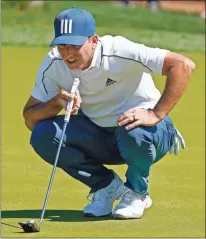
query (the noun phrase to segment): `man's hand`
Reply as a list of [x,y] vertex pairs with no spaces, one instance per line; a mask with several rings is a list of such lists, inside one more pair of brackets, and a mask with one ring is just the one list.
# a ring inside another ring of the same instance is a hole
[[62,108],[66,109],[67,107],[68,102],[74,100],[73,108],[71,112],[71,114],[74,114],[79,110],[81,102],[82,102],[80,95],[78,90],[77,89],[75,95],[67,92],[68,91],[62,90],[61,91],[56,97],[55,97],[57,101],[57,102]]
[[117,120],[117,124],[120,126],[128,125],[125,128],[128,130],[130,130],[141,125],[144,126],[152,126],[157,124],[161,120],[152,110],[148,110],[139,108],[135,107],[137,108],[133,108],[123,113]]

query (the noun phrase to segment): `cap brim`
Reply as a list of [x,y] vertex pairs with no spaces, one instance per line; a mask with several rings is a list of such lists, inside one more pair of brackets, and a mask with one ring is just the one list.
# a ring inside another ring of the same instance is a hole
[[65,36],[60,36],[54,39],[49,46],[52,46],[60,44],[76,45],[80,45],[79,46],[84,44],[88,38],[89,37],[81,36],[73,36],[65,35],[67,36],[63,35]]

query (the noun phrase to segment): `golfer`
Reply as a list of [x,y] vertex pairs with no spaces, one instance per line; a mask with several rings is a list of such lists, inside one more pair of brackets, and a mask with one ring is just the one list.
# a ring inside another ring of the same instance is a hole
[[[64,122],[64,115],[57,114],[66,107],[68,101],[75,99],[71,118],[67,128],[57,167],[62,169],[73,178],[82,182],[90,188],[91,201],[84,209],[84,215],[96,217],[112,214],[112,218],[117,219],[142,218],[145,209],[150,207],[152,203],[148,188],[148,178],[152,165],[164,157],[172,147],[178,152],[178,139],[183,145],[183,139],[174,128],[173,123],[168,114],[178,102],[185,91],[191,74],[195,67],[194,62],[186,57],[168,50],[148,47],[142,44],[135,43],[121,36],[106,35],[100,38],[96,32],[95,21],[93,17],[88,11],[74,7],[58,13],[54,21],[54,27],[55,37],[49,46],[53,47],[43,61],[39,69],[31,95],[24,108],[23,113],[26,125],[32,132],[30,142],[35,151],[43,160],[53,165]],[[165,86],[162,95],[155,86],[151,74],[154,73],[165,76]],[[112,170],[108,169],[105,165],[119,165],[126,163],[125,182]],[[69,94],[75,76],[80,79],[79,91],[74,96]],[[114,209],[113,204],[116,199],[121,199]]]

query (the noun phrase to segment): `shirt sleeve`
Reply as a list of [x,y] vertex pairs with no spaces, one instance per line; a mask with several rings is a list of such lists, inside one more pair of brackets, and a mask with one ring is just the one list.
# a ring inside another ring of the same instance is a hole
[[41,65],[37,74],[36,81],[34,86],[32,90],[32,94],[31,95],[35,98],[43,102],[47,102],[48,101],[57,95],[60,91],[61,90],[54,78],[55,78],[53,72],[53,61],[52,61],[47,58],[45,58],[45,59]]
[[128,60],[128,64],[132,65],[136,63],[140,65],[141,65],[140,69],[145,72],[148,73],[154,73],[162,75],[162,71],[165,55],[167,54],[168,50],[157,48],[148,47],[142,44],[135,43],[123,37],[119,36],[117,36],[115,40],[115,54],[122,57],[122,58],[130,60],[129,62]]

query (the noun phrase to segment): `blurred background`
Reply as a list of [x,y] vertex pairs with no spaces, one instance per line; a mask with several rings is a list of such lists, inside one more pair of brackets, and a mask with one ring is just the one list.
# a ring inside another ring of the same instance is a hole
[[120,1],[2,1],[2,45],[8,44],[48,46],[48,44],[53,37],[53,27],[52,25],[54,16],[60,11],[71,6],[86,8],[93,14],[97,22],[97,31],[100,36],[105,34],[122,35],[128,37],[132,40],[152,46],[156,46],[170,48],[176,50],[203,50],[204,44],[205,20],[205,1],[153,1],[155,0],[142,1],[118,0]]
[[[49,45],[54,36],[53,29],[53,19],[60,11],[74,6],[89,10],[94,16],[97,23],[97,33],[101,36],[106,34],[115,35],[121,35],[135,42],[154,47],[164,48],[184,54],[193,60],[196,64],[196,68],[190,79],[190,83],[186,92],[170,114],[176,126],[184,136],[186,143],[186,149],[177,157],[173,155],[168,155],[159,163],[154,165],[149,178],[151,182],[150,193],[154,204],[141,220],[131,220],[121,221],[102,218],[96,219],[84,219],[82,209],[87,203],[88,188],[65,174],[62,170],[57,169],[48,204],[44,222],[41,227],[41,233],[32,234],[32,238],[85,237],[113,237],[155,238],[159,237],[168,238],[205,238],[205,232],[205,1],[124,1],[1,1],[1,18],[2,90],[2,196],[1,204],[2,214],[2,224],[1,237],[22,238],[29,236],[16,227],[18,221],[24,221],[31,218],[38,220],[48,184],[52,168],[36,155],[29,144],[30,132],[25,126],[22,114],[23,107],[31,93],[39,66],[50,49]],[[154,75],[155,85],[162,91],[165,84],[165,77]],[[126,165],[111,167],[125,180]]]

